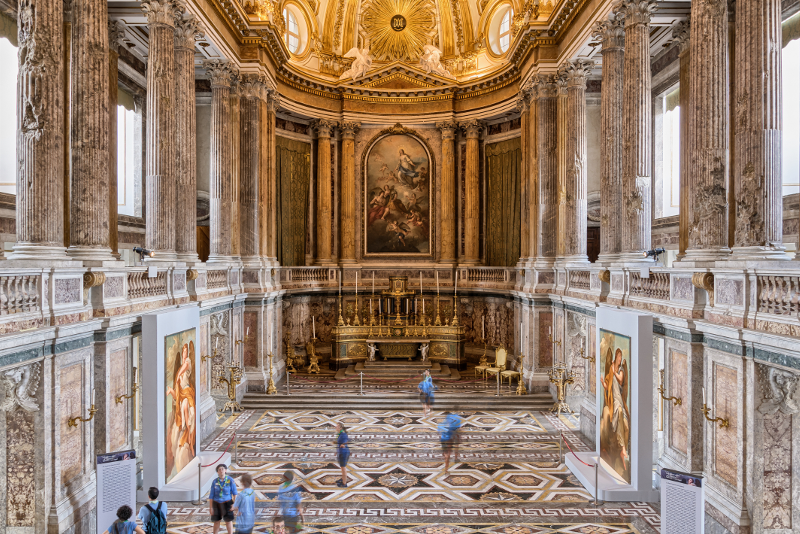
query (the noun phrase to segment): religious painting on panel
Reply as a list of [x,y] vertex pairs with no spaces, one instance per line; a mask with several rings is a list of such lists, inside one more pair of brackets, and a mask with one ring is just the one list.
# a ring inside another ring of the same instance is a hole
[[630,485],[631,482],[631,390],[630,379],[632,375],[631,358],[631,337],[600,329],[600,382],[602,386],[600,433],[600,459]]
[[431,251],[431,189],[432,161],[427,147],[414,136],[403,133],[386,135],[375,142],[368,150],[364,161],[365,183],[365,253],[369,255],[429,255]]
[[185,467],[196,455],[196,400],[195,361],[196,329],[192,328],[165,337],[165,472],[167,483]]

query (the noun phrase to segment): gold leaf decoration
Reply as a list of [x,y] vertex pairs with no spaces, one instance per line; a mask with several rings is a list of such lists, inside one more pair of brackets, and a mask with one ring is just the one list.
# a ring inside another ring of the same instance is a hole
[[[374,0],[365,6],[361,21],[361,25],[369,40],[371,53],[375,59],[388,61],[397,60],[411,61],[417,59],[421,56],[423,46],[433,39],[435,31],[434,7],[430,0]],[[405,27],[399,31],[392,27],[392,18],[400,15],[405,21]]]

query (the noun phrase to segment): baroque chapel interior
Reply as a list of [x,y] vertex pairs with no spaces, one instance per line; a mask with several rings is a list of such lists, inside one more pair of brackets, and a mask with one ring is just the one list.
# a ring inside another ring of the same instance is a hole
[[[209,502],[219,462],[241,492],[248,474],[253,480],[256,533],[272,533],[288,471],[304,505],[303,532],[331,534],[654,534],[662,532],[783,534],[800,532],[800,264],[798,260],[800,157],[800,0],[0,0],[0,305],[0,534],[101,534],[125,504],[137,514],[154,486],[166,504],[169,534],[216,534]],[[341,471],[336,424],[345,425],[352,457]],[[444,434],[455,419],[460,425],[452,464]]]

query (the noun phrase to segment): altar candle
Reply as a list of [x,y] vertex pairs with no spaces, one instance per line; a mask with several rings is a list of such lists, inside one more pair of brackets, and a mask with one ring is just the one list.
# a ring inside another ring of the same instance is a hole
[[420,296],[422,293],[422,287],[423,289],[422,280],[422,274],[420,270]]
[[357,296],[358,290],[358,272],[356,272],[356,278],[355,293]]
[[458,278],[456,273],[455,282],[454,296],[457,292],[457,282]]
[[702,391],[703,401],[703,405],[706,406],[706,398],[705,393],[705,389],[703,386]]
[[372,273],[372,293],[374,296],[375,283],[374,270]]
[[341,298],[342,288],[342,279],[340,275],[339,284],[339,295]]
[[249,325],[246,331],[246,337],[249,337],[249,330],[250,328]]
[[133,383],[135,384],[137,381],[137,368],[135,367],[133,367]]
[[482,339],[485,339],[485,316],[482,316]]
[[437,292],[437,296],[439,293],[439,283],[438,270],[436,273],[436,280]]
[[92,408],[95,404],[95,390],[96,389],[92,388],[91,395],[91,402]]
[[315,318],[316,317],[312,316],[312,336],[315,337]]
[[215,341],[215,347],[214,345],[215,350],[219,348],[218,347],[219,338],[216,338]]
[[370,300],[370,316],[374,315],[373,314],[373,302],[371,298]]
[[423,315],[425,315],[425,300],[423,297],[422,301],[422,305]]
[[382,299],[379,299],[379,315],[382,315]]

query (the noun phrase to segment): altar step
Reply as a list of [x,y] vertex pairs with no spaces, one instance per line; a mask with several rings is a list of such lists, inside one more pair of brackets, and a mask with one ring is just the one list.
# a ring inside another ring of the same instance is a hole
[[337,372],[336,379],[341,380],[359,376],[362,372],[366,381],[371,377],[378,380],[407,380],[416,377],[420,377],[424,371],[428,369],[433,379],[460,380],[460,375],[458,371],[447,366],[436,363],[416,361],[409,362],[405,361],[379,361],[371,362],[367,361],[348,366],[343,372]]
[[[283,390],[278,396],[252,392],[246,394],[240,404],[246,410],[262,411],[267,410],[290,411],[296,410],[343,411],[366,410],[364,411],[420,410],[419,395],[409,392],[398,393],[372,390],[365,390],[364,397],[353,393],[301,394],[292,394],[287,396]],[[506,389],[501,397],[495,397],[491,393],[481,394],[468,393],[462,394],[436,393],[434,411],[456,410],[461,411],[548,411],[553,405],[553,397],[548,393],[537,393],[520,396],[513,395]]]

